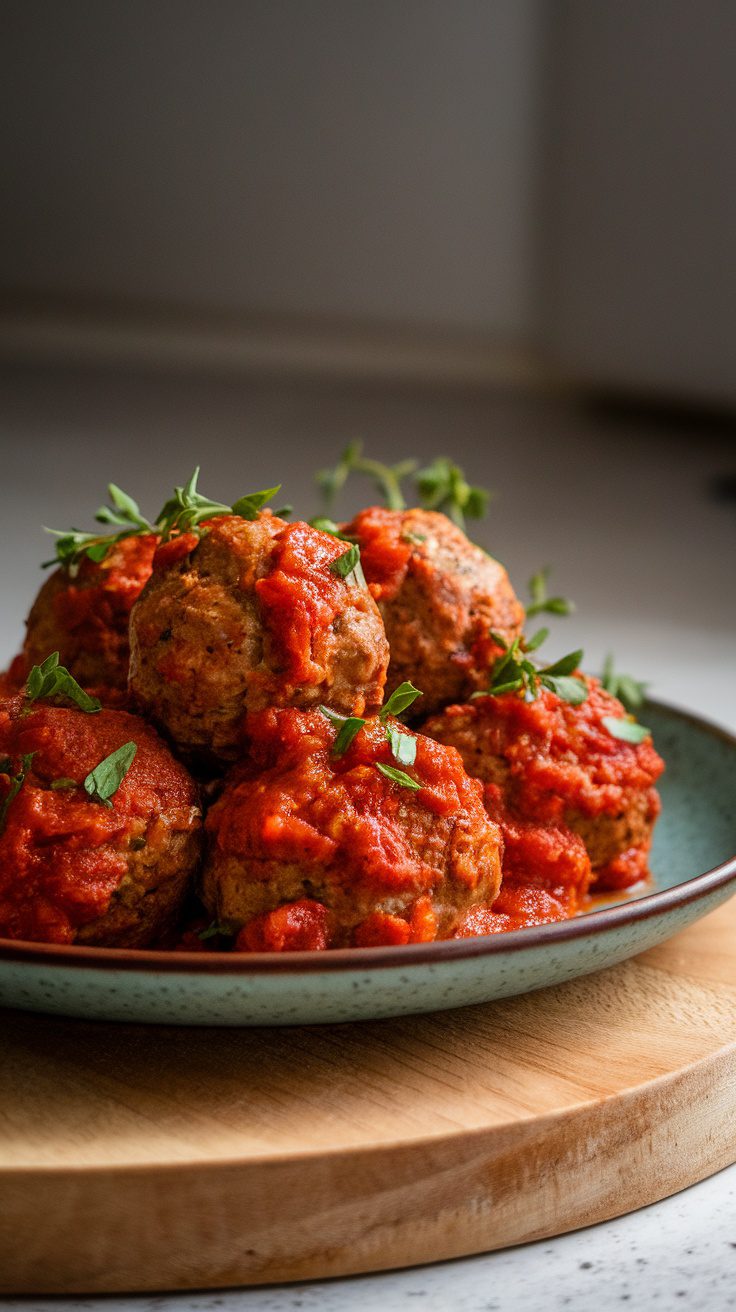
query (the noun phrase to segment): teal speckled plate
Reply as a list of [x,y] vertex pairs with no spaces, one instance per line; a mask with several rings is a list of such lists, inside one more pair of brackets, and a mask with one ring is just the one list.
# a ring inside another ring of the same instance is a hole
[[340,1022],[439,1010],[531,991],[607,967],[665,940],[724,901],[736,891],[736,738],[702,720],[651,702],[645,716],[667,768],[661,784],[663,811],[655,833],[652,861],[654,885],[570,921],[493,936],[412,946],[278,954],[197,954],[37,945],[0,940],[0,1005],[98,1019],[193,1025],[257,1025]]

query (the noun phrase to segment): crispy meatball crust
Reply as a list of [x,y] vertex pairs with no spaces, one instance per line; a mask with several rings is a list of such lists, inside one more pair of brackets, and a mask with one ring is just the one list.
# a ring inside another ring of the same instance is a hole
[[488,671],[501,650],[489,636],[493,630],[510,642],[521,630],[525,616],[503,566],[474,544],[442,513],[415,509],[399,512],[373,507],[360,512],[343,531],[359,543],[364,573],[383,616],[390,652],[387,692],[409,679],[424,693],[410,715],[430,714],[450,702],[465,700],[475,689],[485,686]]
[[[27,713],[19,696],[0,706],[0,805],[5,802],[25,756],[34,753],[24,783],[6,807],[0,842],[0,936],[37,941],[123,947],[146,947],[174,928],[200,856],[202,827],[198,791],[193,781],[150,726],[127,712],[106,709],[94,715],[58,705],[39,703]],[[138,746],[131,766],[108,807],[89,798],[82,781],[101,760],[131,740]]]
[[581,837],[585,845],[598,887],[623,887],[645,876],[652,830],[661,805],[654,785],[665,766],[649,738],[637,745],[615,738],[602,723],[604,717],[625,717],[624,706],[602,688],[597,679],[587,678],[588,698],[576,707],[544,689],[536,701],[527,702],[513,694],[475,698],[470,704],[452,706],[423,724],[422,732],[459,750],[468,773],[499,789],[512,814],[544,823],[565,824]]
[[[335,729],[321,713],[271,709],[248,717],[251,761],[237,766],[206,820],[208,846],[202,881],[203,900],[216,920],[247,931],[239,938],[239,947],[276,947],[288,937],[288,917],[298,923],[298,936],[309,932],[312,946],[357,945],[449,937],[465,909],[495,898],[501,879],[501,846],[498,826],[485,814],[479,782],[469,779],[456,752],[417,735],[415,764],[407,768],[422,788],[416,792],[382,775],[376,765],[395,766],[382,720],[369,720],[343,756],[334,756]],[[314,924],[315,903],[321,912],[322,925]]]
[[130,688],[138,705],[165,730],[183,752],[208,752],[224,762],[238,756],[243,715],[270,706],[313,706],[324,702],[345,715],[374,710],[381,704],[388,660],[388,647],[380,615],[368,590],[351,573],[346,579],[329,567],[346,552],[346,544],[303,523],[289,524],[266,512],[253,522],[234,517],[214,519],[201,539],[186,536],[163,545],[156,557],[153,576],[132,612]]
[[34,602],[26,622],[26,636],[22,651],[11,667],[10,675],[17,685],[23,684],[32,666],[41,663],[50,652],[59,651],[61,665],[65,665],[84,688],[108,705],[121,705],[127,697],[129,657],[129,618],[132,607],[150,576],[157,538],[151,534],[124,539],[111,547],[103,561],[96,563],[85,556],[75,569],[59,568],[46,580]]

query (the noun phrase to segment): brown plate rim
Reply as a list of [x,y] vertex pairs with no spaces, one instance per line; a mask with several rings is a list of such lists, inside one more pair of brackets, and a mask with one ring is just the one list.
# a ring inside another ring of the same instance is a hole
[[[83,969],[113,969],[146,973],[215,974],[243,979],[251,975],[295,974],[384,969],[405,969],[420,965],[434,965],[511,952],[546,949],[565,942],[615,930],[623,926],[659,916],[706,897],[736,880],[736,854],[715,867],[681,883],[646,896],[584,914],[574,919],[505,933],[430,943],[372,948],[343,948],[322,952],[306,951],[280,954],[191,952],[34,943],[0,938],[0,961]],[[736,735],[704,717],[658,699],[650,698],[647,704],[685,722],[736,750]]]

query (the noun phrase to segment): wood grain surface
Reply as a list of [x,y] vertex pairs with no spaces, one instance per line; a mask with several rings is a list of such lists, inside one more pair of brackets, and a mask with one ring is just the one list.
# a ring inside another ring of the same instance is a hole
[[340,1026],[263,1030],[202,1030],[93,1023],[3,1012],[0,1069],[0,1293],[106,1292],[217,1286],[322,1277],[433,1261],[551,1235],[612,1217],[677,1191],[736,1160],[736,898],[674,939],[613,969],[534,994],[439,1015]]

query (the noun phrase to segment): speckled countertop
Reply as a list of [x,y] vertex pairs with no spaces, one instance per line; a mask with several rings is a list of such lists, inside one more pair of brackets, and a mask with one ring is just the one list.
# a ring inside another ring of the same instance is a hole
[[[657,429],[509,395],[427,394],[250,382],[207,384],[203,381],[29,373],[0,380],[0,437],[5,461],[0,507],[6,538],[14,543],[14,568],[3,572],[0,666],[16,647],[25,606],[37,583],[36,561],[43,550],[35,525],[76,523],[86,505],[96,506],[108,477],[137,489],[155,486],[145,505],[199,461],[206,435],[207,485],[219,496],[247,452],[247,487],[274,483],[273,460],[286,472],[290,500],[307,494],[309,470],[328,463],[347,437],[360,432],[380,457],[451,450],[478,481],[501,489],[487,537],[518,580],[549,559],[556,561],[555,585],[577,597],[580,609],[565,629],[566,648],[585,643],[588,668],[597,668],[610,645],[634,673],[649,676],[654,693],[736,729],[733,604],[734,508],[709,496],[715,479],[734,473],[734,448],[722,435]],[[602,1225],[515,1249],[411,1270],[329,1282],[214,1293],[86,1299],[0,1300],[3,1312],[203,1312],[212,1308],[245,1312],[382,1312],[410,1308],[459,1312],[606,1312],[623,1307],[669,1309],[689,1307],[708,1312],[736,1307],[736,1166],[668,1200]],[[243,433],[259,435],[246,450]]]

